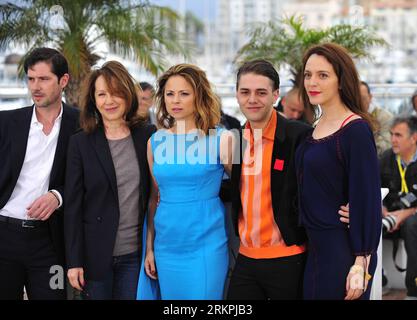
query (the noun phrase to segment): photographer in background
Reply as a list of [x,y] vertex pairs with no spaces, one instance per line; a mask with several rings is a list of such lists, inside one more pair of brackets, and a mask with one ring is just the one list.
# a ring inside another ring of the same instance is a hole
[[417,210],[417,117],[413,116],[407,117],[399,117],[394,119],[390,130],[392,148],[383,153],[380,160],[381,180],[381,187],[389,188],[389,192],[383,202],[383,225],[384,231],[391,233],[399,230],[399,234],[404,241],[407,255],[406,284],[407,290],[407,299],[417,299],[417,215],[415,214]]
[[155,89],[150,83],[146,82],[141,82],[138,84],[137,91],[138,99],[139,101],[138,114],[146,117],[149,124],[156,125],[157,121],[156,120],[156,116],[154,108],[155,96]]
[[369,85],[365,81],[361,81],[360,89],[361,97],[364,106],[366,110],[373,118],[376,121],[377,125],[374,129],[374,136],[378,154],[378,156],[381,156],[383,152],[390,148],[390,125],[393,119],[393,115],[388,111],[374,104],[373,99]]

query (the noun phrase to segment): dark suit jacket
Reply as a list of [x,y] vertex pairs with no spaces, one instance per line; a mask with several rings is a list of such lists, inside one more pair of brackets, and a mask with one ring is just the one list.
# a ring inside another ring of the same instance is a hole
[[[111,265],[114,246],[119,223],[119,206],[116,175],[109,146],[103,129],[99,128],[89,135],[82,131],[72,137],[69,144],[65,190],[66,194],[65,217],[65,239],[68,268],[82,267],[88,280],[102,280]],[[133,140],[140,170],[140,189],[141,193],[139,207],[139,234],[142,234],[144,215],[146,211],[150,188],[150,178],[147,157],[147,141],[155,130],[155,126],[143,125],[130,130]],[[139,252],[141,252],[142,237],[139,236]]]
[[[306,240],[305,230],[298,225],[298,192],[295,168],[295,151],[300,142],[312,128],[298,121],[288,120],[277,113],[278,118],[271,162],[271,194],[274,217],[282,235],[283,239],[287,246],[303,244]],[[232,172],[232,219],[237,236],[238,234],[238,217],[242,207],[240,193],[240,183],[242,167],[241,163],[233,165]],[[245,150],[246,140],[242,139],[242,134],[240,134],[238,146],[241,160],[243,156],[242,150]],[[281,171],[274,169],[275,159],[284,160],[284,165]]]
[[[9,200],[12,193],[15,187],[24,161],[33,110],[33,106],[18,109],[0,112],[0,157],[1,161],[0,172],[0,208],[3,208]],[[76,131],[79,121],[79,110],[64,104],[62,119],[55,155],[50,177],[49,189],[54,189],[60,192],[65,205],[64,186],[67,147],[70,136]],[[63,212],[62,207],[55,211],[47,221],[49,225],[52,240],[60,261],[64,264],[64,257]]]

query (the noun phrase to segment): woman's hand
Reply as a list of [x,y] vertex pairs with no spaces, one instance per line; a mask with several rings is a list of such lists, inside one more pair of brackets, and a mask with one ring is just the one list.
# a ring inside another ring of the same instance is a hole
[[[346,293],[345,300],[354,300],[359,299],[366,290],[368,286],[368,283],[371,277],[368,273],[367,268],[365,268],[365,263],[367,267],[369,264],[368,258],[361,257],[357,257],[348,274],[346,281]],[[364,262],[367,261],[367,263]]]
[[153,251],[147,250],[146,256],[145,259],[145,271],[148,276],[153,279],[157,279],[157,273],[155,264],[154,253]]

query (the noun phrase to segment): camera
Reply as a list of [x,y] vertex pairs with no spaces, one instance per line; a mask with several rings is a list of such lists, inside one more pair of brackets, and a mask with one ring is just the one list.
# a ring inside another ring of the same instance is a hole
[[404,209],[413,207],[417,206],[417,199],[416,195],[413,194],[415,193],[410,192],[404,195],[405,196],[400,197],[400,203],[402,204],[401,209]]
[[396,217],[392,215],[388,215],[388,216],[382,218],[382,225],[383,231],[384,233],[389,232],[395,227],[396,223]]
[[[411,192],[409,192],[399,198],[399,200],[393,205],[396,207],[400,210],[401,209],[405,209],[417,206],[417,198],[415,194]],[[396,223],[396,217],[392,215],[389,215],[383,218],[382,219],[382,224],[383,232],[385,233],[390,231],[395,227]]]

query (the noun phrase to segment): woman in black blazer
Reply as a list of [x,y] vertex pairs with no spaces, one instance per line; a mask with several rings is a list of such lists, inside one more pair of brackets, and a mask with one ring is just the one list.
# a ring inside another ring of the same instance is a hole
[[65,237],[69,281],[73,287],[81,291],[84,299],[135,299],[136,295],[142,245],[142,229],[144,216],[147,206],[149,191],[149,176],[146,149],[147,140],[155,130],[154,126],[147,125],[145,121],[137,116],[138,100],[133,79],[123,65],[115,61],[110,61],[90,74],[84,91],[80,123],[82,131],[71,137],[69,144],[67,166],[66,170]]

